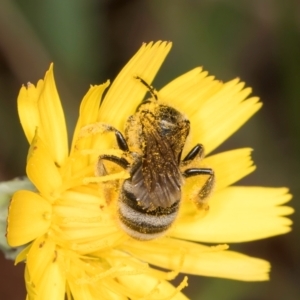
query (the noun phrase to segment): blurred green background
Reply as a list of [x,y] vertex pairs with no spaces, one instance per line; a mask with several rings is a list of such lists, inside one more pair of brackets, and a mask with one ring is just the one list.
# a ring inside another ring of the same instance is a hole
[[[160,39],[173,41],[173,49],[154,83],[158,89],[175,77],[199,65],[224,82],[238,76],[253,88],[253,93],[262,98],[264,108],[218,150],[249,146],[254,148],[254,159],[258,169],[244,180],[242,184],[269,186],[289,186],[294,196],[291,205],[298,210],[292,217],[294,224],[292,233],[260,241],[231,245],[231,249],[268,260],[272,263],[271,282],[249,283],[214,278],[190,277],[189,286],[184,291],[191,299],[214,300],[263,300],[300,299],[300,264],[299,217],[300,112],[300,1],[264,0],[245,1],[223,0],[147,0],[100,0],[47,0],[41,1],[1,0],[0,15],[0,180],[8,180],[24,173],[28,146],[17,118],[16,100],[21,84],[29,82],[35,83],[43,77],[51,62],[55,62],[55,74],[59,91],[67,117],[68,125],[71,132],[77,118],[79,103],[91,84],[99,84],[113,78],[143,42]],[[5,261],[1,253],[0,299],[24,299],[23,264],[14,267],[12,261]]]

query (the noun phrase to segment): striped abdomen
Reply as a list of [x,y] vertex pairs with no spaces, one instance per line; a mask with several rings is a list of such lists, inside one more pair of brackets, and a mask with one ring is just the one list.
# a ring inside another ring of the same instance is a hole
[[118,210],[120,222],[121,227],[127,234],[136,239],[141,240],[151,240],[158,237],[162,236],[170,227],[176,218],[179,209],[179,205],[180,199],[169,207],[164,208],[162,207],[158,207],[151,209],[145,209],[138,204],[137,198],[131,191],[131,184],[130,180],[125,180],[118,204]]

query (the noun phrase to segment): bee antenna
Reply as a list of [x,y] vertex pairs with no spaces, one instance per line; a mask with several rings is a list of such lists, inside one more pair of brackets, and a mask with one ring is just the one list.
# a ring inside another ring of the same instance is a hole
[[134,76],[134,78],[138,80],[145,86],[146,86],[149,91],[150,94],[157,100],[158,100],[157,91],[145,81],[145,80],[138,76]]

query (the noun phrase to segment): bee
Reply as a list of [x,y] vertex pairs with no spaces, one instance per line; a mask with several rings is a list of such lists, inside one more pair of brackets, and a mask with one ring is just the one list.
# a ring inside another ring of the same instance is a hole
[[130,177],[123,182],[117,205],[119,222],[122,229],[131,237],[138,240],[151,240],[163,236],[175,221],[179,211],[182,195],[181,189],[184,183],[184,179],[194,176],[206,176],[207,180],[199,189],[197,200],[199,206],[204,203],[211,192],[214,185],[214,171],[209,168],[197,168],[189,167],[195,159],[201,159],[204,153],[204,147],[200,144],[195,145],[187,155],[182,159],[182,152],[190,131],[190,121],[181,113],[173,107],[160,103],[156,90],[140,77],[134,77],[146,87],[152,97],[143,101],[137,108],[136,112],[127,119],[125,126],[125,136],[114,127],[107,125],[106,130],[114,132],[117,144],[124,154],[120,157],[112,155],[100,155],[97,166],[99,176],[107,174],[104,162],[109,161],[129,171]]

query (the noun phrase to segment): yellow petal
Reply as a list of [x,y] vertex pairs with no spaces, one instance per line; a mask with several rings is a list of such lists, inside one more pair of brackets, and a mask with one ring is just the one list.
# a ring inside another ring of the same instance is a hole
[[62,194],[61,199],[57,200],[53,208],[53,214],[55,218],[54,222],[58,224],[60,230],[57,233],[57,238],[59,239],[69,247],[81,253],[89,253],[109,248],[109,249],[113,248],[116,244],[120,243],[120,239],[126,235],[116,226],[116,221],[111,217],[110,212],[106,206],[105,200],[101,198],[97,195],[93,195],[86,190],[86,193],[81,193],[72,191],[68,191]]
[[222,88],[222,83],[216,80],[215,81],[213,76],[208,76],[208,72],[204,71],[201,67],[198,67],[176,78],[162,88],[159,92],[159,99],[163,102],[165,102],[171,106],[188,115],[191,115],[199,109],[208,99]]
[[[80,171],[83,167],[88,165],[91,160],[94,159],[87,155],[84,157],[79,151],[86,149],[98,149],[101,145],[102,141],[100,133],[98,136],[91,135],[84,138],[78,139],[78,135],[80,135],[80,131],[84,126],[98,122],[97,121],[100,104],[101,99],[104,92],[109,85],[109,81],[105,82],[107,83],[101,85],[95,86],[91,86],[88,92],[83,99],[80,108],[79,118],[74,133],[70,157],[77,154],[81,157],[73,164],[72,172]],[[94,161],[97,156],[97,152],[95,150]]]
[[[180,291],[188,284],[186,277],[176,288],[164,280],[161,280],[148,274],[144,274],[148,267],[136,270],[127,265],[130,261],[137,261],[122,253],[116,253],[116,258],[112,255],[108,254],[108,262],[101,265],[100,261],[92,260],[88,261],[87,259],[83,260],[74,259],[68,264],[70,267],[70,279],[68,279],[68,284],[74,299],[111,299],[115,300],[140,299],[167,300],[169,299],[188,300]],[[103,265],[107,266],[113,263],[108,270],[103,270]],[[146,264],[137,263],[135,264],[147,266]],[[127,259],[121,259],[125,257]]]
[[36,87],[30,83],[27,84],[27,87],[23,86],[22,87],[19,93],[18,100],[17,99],[18,106],[18,110],[20,121],[27,139],[30,144],[35,134],[36,128],[40,126],[40,118],[38,108],[38,100],[42,84],[40,81]]
[[160,67],[171,48],[172,44],[169,42],[156,42],[154,45],[152,42],[148,44],[143,44],[139,50],[126,65],[121,71],[116,78],[109,89],[101,106],[99,114],[99,121],[110,124],[120,130],[123,130],[125,122],[130,115],[133,114],[138,105],[142,100],[148,89],[138,80],[133,77],[135,76],[139,76],[149,84],[151,84]]
[[[70,292],[68,293],[74,296],[69,299],[101,299],[124,300],[129,299],[123,295],[119,288],[118,284],[114,279],[111,273],[108,271],[106,275],[102,276],[105,272],[101,263],[105,260],[99,259],[101,260],[89,259],[86,257],[82,259],[77,255],[73,253],[68,253],[68,261],[67,263],[69,267],[68,285]],[[114,288],[117,286],[117,289]],[[104,263],[106,266],[108,265]]]
[[[236,131],[255,113],[259,110],[262,104],[258,102],[259,98],[252,98],[237,104],[233,101],[224,103],[227,104],[226,110],[218,103],[211,103],[206,105],[196,113],[190,117],[191,124],[194,124],[193,129],[192,140],[200,142],[204,145],[207,153],[209,153],[222,143]],[[224,100],[227,94],[220,96],[220,99]],[[213,111],[209,112],[207,111],[212,109]],[[218,102],[217,100],[212,102]]]
[[15,260],[15,265],[16,265],[21,262],[26,260],[27,259],[27,255],[32,245],[32,243],[28,244],[25,248],[23,248],[17,256]]
[[187,285],[186,279],[176,288],[168,282],[164,280],[159,280],[149,275],[139,274],[140,275],[120,276],[116,279],[131,292],[131,295],[134,295],[133,299],[166,300],[170,299],[183,300],[189,299],[183,294],[179,291]]
[[61,104],[60,99],[56,87],[53,72],[53,65],[51,64],[50,68],[46,73],[44,81],[42,85],[41,90],[38,101],[38,106],[40,118],[40,125],[39,129],[41,138],[47,147],[51,152],[53,158],[60,167],[64,162],[67,157],[68,153],[68,141],[66,127],[63,110]]
[[269,263],[263,260],[247,256],[236,252],[224,250],[226,246],[209,247],[194,243],[172,239],[164,239],[142,243],[132,241],[126,245],[124,249],[136,257],[151,264],[164,268],[178,271],[189,274],[218,277],[246,281],[258,281],[267,280],[270,267]]
[[27,256],[26,270],[25,273],[26,286],[29,298],[29,299],[40,300],[52,300],[54,299],[61,300],[65,299],[65,275],[66,269],[64,269],[64,257],[63,252],[55,248],[55,244],[49,238],[41,237],[34,242]]
[[32,243],[30,243],[27,247],[23,248],[17,256],[15,260],[15,265],[16,265],[22,261],[25,261],[27,257],[27,255],[32,245]]
[[242,242],[260,239],[286,233],[290,231],[291,220],[282,216],[291,214],[294,210],[290,207],[284,206],[279,206],[291,200],[291,196],[286,188],[241,187],[230,187],[214,194],[209,201],[210,208],[204,218],[194,219],[189,222],[182,222],[179,220],[172,230],[172,236],[185,239],[204,242],[219,243],[226,242]]
[[[73,138],[73,143],[77,140],[79,132],[81,128],[87,125],[92,124],[97,122],[98,113],[100,106],[100,102],[103,94],[106,89],[109,85],[109,81],[107,81],[107,82],[101,85],[95,86],[91,86],[89,90],[82,100],[80,107],[79,117],[76,126]],[[73,150],[74,144],[72,147],[72,151],[74,150],[74,148]]]
[[224,152],[214,155],[208,157],[203,160],[203,165],[211,167],[215,171],[216,179],[216,190],[222,189],[236,182],[249,174],[255,170],[255,166],[253,166],[253,162],[251,159],[251,153],[252,149],[248,148],[238,149]]
[[235,79],[224,84],[207,76],[207,72],[203,72],[201,68],[196,68],[171,82],[158,92],[162,101],[169,103],[183,113],[187,115],[191,122],[191,144],[203,143],[207,153],[212,151],[231,135],[240,127],[261,107],[261,103],[257,103],[259,98],[252,98],[244,101],[251,92],[249,88],[244,89],[244,84]]
[[[87,284],[79,284],[75,281],[71,279],[68,283],[70,287],[70,290],[72,294],[75,298],[73,299],[99,299],[120,300],[127,300],[128,298],[122,295],[117,294],[114,290],[109,287],[108,288],[104,287],[102,283],[100,284],[93,284],[95,285]],[[74,298],[69,298],[72,299]]]
[[22,245],[27,243],[31,241],[44,233],[50,228],[52,210],[51,205],[43,198],[37,194],[30,191],[23,190],[15,193],[11,201],[9,209],[8,219],[7,240],[10,246],[14,247]]
[[57,190],[61,187],[62,183],[62,179],[58,169],[58,167],[52,156],[49,152],[49,149],[42,141],[39,136],[38,130],[30,148],[27,160],[26,172],[29,178],[42,195],[44,195],[48,200],[57,196],[56,194]]

